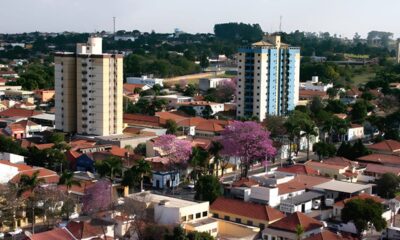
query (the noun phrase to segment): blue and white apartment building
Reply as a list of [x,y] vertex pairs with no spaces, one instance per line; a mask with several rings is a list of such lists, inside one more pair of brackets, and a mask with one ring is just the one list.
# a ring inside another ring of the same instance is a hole
[[237,95],[237,116],[242,117],[249,117],[256,116],[260,121],[264,120],[267,115],[286,115],[296,107],[299,97],[300,58],[300,48],[296,47],[292,47],[285,43],[281,43],[281,39],[279,35],[270,35],[265,37],[262,41],[254,43],[251,46],[240,48],[237,59],[238,61],[238,79],[236,95]]

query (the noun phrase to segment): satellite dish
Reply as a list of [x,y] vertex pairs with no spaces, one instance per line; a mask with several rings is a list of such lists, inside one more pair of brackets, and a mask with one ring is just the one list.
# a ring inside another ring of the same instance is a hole
[[28,231],[24,231],[24,234],[28,237],[30,238],[32,235],[32,233]]

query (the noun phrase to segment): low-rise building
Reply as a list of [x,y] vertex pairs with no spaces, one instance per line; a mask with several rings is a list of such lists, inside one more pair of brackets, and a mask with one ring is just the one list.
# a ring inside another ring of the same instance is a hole
[[218,103],[206,101],[192,101],[190,102],[186,102],[177,104],[178,107],[184,106],[193,108],[195,111],[197,116],[202,116],[206,114],[210,115],[211,116],[216,114],[216,113],[224,111],[224,104],[222,103]]
[[163,86],[163,83],[164,79],[156,78],[146,76],[142,76],[140,77],[128,77],[126,78],[126,82],[130,84],[143,84],[151,86],[151,87],[157,84],[161,86]]
[[333,87],[333,83],[329,83],[325,84],[321,82],[319,82],[318,76],[313,76],[311,80],[304,82],[300,82],[300,88],[305,90],[309,90],[316,91],[326,92],[328,89]]
[[349,141],[354,141],[359,139],[363,139],[365,137],[364,132],[364,126],[357,124],[350,124],[350,126],[347,131],[346,140]]
[[262,235],[263,239],[270,240],[278,239],[295,240],[299,239],[296,233],[299,225],[303,228],[304,232],[302,236],[306,238],[308,237],[322,232],[323,228],[323,224],[319,221],[304,214],[299,212],[295,212],[271,224],[263,230]]
[[254,226],[263,229],[272,223],[284,217],[284,214],[278,210],[266,205],[262,204],[258,204],[249,202],[245,202],[241,200],[219,197],[212,203],[210,207],[210,211],[214,218],[224,219],[224,220],[246,225],[250,226]]
[[35,99],[42,103],[45,103],[53,99],[54,99],[55,94],[55,90],[47,90],[41,89],[39,90],[35,90],[34,93]]
[[231,79],[229,78],[201,78],[199,81],[199,89],[202,91],[206,91],[211,88],[215,88],[221,84],[222,84],[226,81],[231,81]]
[[366,147],[376,153],[391,154],[395,154],[400,153],[400,141],[392,140],[384,140],[382,141],[371,145],[367,145]]

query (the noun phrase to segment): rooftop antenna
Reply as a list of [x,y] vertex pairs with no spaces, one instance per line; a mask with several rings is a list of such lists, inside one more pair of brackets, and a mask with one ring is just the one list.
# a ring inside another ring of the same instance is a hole
[[280,18],[279,29],[280,34],[282,31],[282,17],[283,19],[282,15],[280,15]]
[[113,35],[115,35],[116,21],[116,17],[113,17]]

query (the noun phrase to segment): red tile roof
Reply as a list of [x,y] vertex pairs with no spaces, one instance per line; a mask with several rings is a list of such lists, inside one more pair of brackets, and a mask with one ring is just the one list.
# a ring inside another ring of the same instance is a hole
[[299,95],[300,99],[307,99],[311,98],[315,96],[318,96],[322,98],[325,98],[329,95],[326,92],[322,91],[318,91],[310,90],[300,89],[299,91]]
[[132,84],[124,83],[123,85],[123,89],[124,91],[133,93],[136,88],[139,88],[140,90],[146,85],[142,84]]
[[32,168],[30,169],[19,171],[20,172],[9,181],[13,183],[17,183],[19,182],[22,175],[26,175],[31,176],[36,172],[38,171],[39,173],[38,178],[40,179],[44,179],[45,183],[58,183],[59,181],[59,177],[56,172],[50,170],[45,168],[34,168],[30,167]]
[[294,179],[287,182],[286,183],[278,184],[278,194],[280,195],[284,194],[303,190],[307,189],[311,189],[313,186],[321,184],[326,182],[331,181],[331,179],[322,177],[303,175],[297,175]]
[[241,178],[241,179],[236,181],[232,183],[232,187],[247,187],[249,188],[253,186],[259,186],[259,183],[256,181],[252,179],[246,178]]
[[304,214],[299,212],[295,212],[290,215],[275,222],[270,224],[268,228],[276,229],[291,232],[296,232],[296,227],[299,225],[303,227],[304,231],[308,231],[320,228],[324,227],[323,226],[323,224],[319,221]]
[[346,158],[342,157],[330,157],[332,158],[323,159],[322,162],[326,164],[332,165],[345,166],[352,166],[357,165],[357,162],[354,162]]
[[55,229],[48,231],[31,235],[28,239],[33,240],[75,240],[75,239],[71,234],[70,235],[66,229],[59,228],[55,228]]
[[159,117],[155,116],[150,116],[138,114],[125,114],[124,113],[123,118],[124,123],[131,124],[147,126],[161,126],[160,119]]
[[249,218],[254,219],[266,221],[270,222],[275,221],[284,217],[284,214],[278,210],[266,205],[259,204],[247,202],[240,200],[224,198],[225,197],[219,197],[210,205],[211,212],[216,211],[224,212],[225,213],[232,214]]
[[400,143],[399,141],[391,140],[384,140],[384,141],[367,146],[367,148],[374,150],[380,151],[393,152],[399,152],[400,150]]
[[294,174],[313,175],[318,175],[318,172],[315,170],[305,165],[301,164],[297,164],[295,165],[294,165],[286,167],[280,167],[275,171],[290,173]]
[[42,113],[34,110],[31,110],[15,108],[10,108],[5,110],[1,112],[0,113],[0,117],[30,117],[41,114]]
[[348,166],[335,165],[331,164],[327,164],[323,162],[319,162],[310,160],[305,163],[305,165],[315,169],[321,168],[328,169],[340,170],[345,168]]
[[303,239],[306,240],[356,240],[359,239],[348,234],[337,234],[327,230],[325,230],[320,233],[312,235],[306,238]]
[[383,165],[387,164],[394,165],[400,165],[400,156],[389,154],[380,154],[374,153],[376,154],[372,154],[368,155],[358,158],[359,161],[370,162],[378,164],[383,164]]
[[374,173],[383,174],[388,173],[392,173],[399,176],[400,174],[400,168],[394,167],[385,166],[377,164],[367,164],[367,166],[365,170],[365,172]]
[[35,147],[40,150],[49,149],[53,147],[54,145],[54,143],[48,143],[44,144],[35,144]]
[[72,221],[67,224],[67,227],[66,227],[73,236],[78,239],[84,239],[89,238],[98,237],[103,235],[103,231],[101,226],[95,226],[91,224],[88,222],[82,222],[84,221],[78,222]]
[[365,200],[366,199],[370,199],[376,201],[374,202],[383,203],[386,201],[378,196],[376,196],[364,193],[362,193],[358,195],[350,198],[344,199],[343,201],[339,201],[334,204],[334,206],[339,207],[344,207],[345,203],[352,200],[359,199]]

